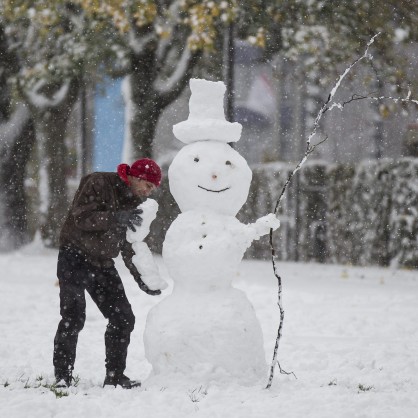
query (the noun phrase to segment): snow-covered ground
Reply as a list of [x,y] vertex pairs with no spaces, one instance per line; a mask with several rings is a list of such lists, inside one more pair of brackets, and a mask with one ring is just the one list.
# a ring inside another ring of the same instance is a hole
[[[162,417],[166,418],[203,417],[264,417],[355,418],[388,417],[412,418],[418,415],[418,273],[414,271],[307,264],[279,263],[283,281],[283,301],[286,315],[279,356],[283,368],[296,374],[297,378],[276,373],[272,388],[238,386],[180,389],[172,387],[156,390],[102,388],[104,373],[104,347],[103,334],[107,323],[87,296],[87,321],[79,339],[75,373],[80,379],[78,386],[70,389],[67,396],[59,398],[45,386],[53,382],[52,353],[54,336],[59,319],[59,302],[55,276],[56,252],[31,245],[18,252],[0,255],[0,417],[42,417]],[[243,261],[234,284],[246,292],[254,306],[264,332],[266,359],[270,363],[278,326],[277,287],[270,263],[259,261]],[[151,367],[145,359],[142,338],[147,311],[164,296],[152,297],[142,293],[118,259],[117,263],[137,319],[131,342],[126,373],[131,378],[146,379]]]

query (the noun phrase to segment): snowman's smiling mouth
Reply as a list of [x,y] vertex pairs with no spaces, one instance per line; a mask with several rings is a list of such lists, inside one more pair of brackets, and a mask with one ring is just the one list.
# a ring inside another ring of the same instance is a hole
[[219,190],[213,190],[202,187],[203,186],[198,185],[198,187],[204,190],[209,192],[218,193],[223,192],[229,189],[231,188],[229,187]]

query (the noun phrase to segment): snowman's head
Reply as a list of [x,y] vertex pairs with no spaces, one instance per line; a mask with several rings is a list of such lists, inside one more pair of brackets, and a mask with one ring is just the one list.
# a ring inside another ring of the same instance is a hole
[[168,174],[170,190],[182,212],[192,210],[213,211],[221,214],[235,216],[247,199],[252,176],[252,173],[245,159],[228,144],[217,141],[198,141],[185,146],[178,152],[169,168]]

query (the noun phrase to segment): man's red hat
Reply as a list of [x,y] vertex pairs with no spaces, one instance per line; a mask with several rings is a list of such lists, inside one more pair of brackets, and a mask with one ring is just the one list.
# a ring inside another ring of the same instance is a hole
[[132,167],[127,164],[121,164],[117,166],[117,171],[120,177],[125,183],[129,185],[128,176],[139,178],[152,183],[157,187],[160,185],[162,176],[161,170],[157,163],[151,159],[145,158],[133,162]]

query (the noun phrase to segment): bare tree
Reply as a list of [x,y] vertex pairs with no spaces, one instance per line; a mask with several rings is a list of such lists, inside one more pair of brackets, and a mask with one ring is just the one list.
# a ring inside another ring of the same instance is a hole
[[10,79],[19,69],[17,58],[14,54],[9,52],[9,44],[2,25],[0,25],[0,192],[2,209],[0,219],[0,228],[2,232],[0,240],[0,249],[14,249],[29,241],[28,221],[28,207],[24,184],[27,165],[35,139],[33,121],[27,107],[22,103],[14,102]]
[[38,221],[44,243],[54,247],[58,245],[58,235],[68,209],[67,177],[68,155],[65,141],[67,134],[67,127],[70,114],[79,96],[80,83],[88,62],[96,62],[97,43],[92,41],[81,9],[72,2],[63,0],[27,1],[19,7],[12,0],[2,0],[0,4],[4,23],[7,27],[9,41],[8,52],[14,54],[18,68],[13,77],[15,95],[26,104],[25,108],[29,113],[35,129],[38,146],[39,178],[46,187],[39,187],[41,205],[40,210],[41,217]]

